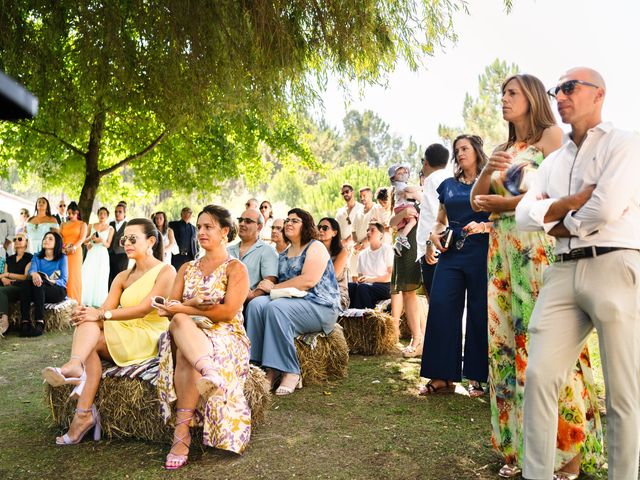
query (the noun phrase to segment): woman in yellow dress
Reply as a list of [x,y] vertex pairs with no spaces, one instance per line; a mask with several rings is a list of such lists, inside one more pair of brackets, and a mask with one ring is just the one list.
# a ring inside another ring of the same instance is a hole
[[80,306],[73,315],[72,322],[76,326],[69,361],[60,368],[46,367],[42,373],[45,381],[54,387],[66,384],[76,385],[71,396],[78,399],[74,417],[67,433],[55,439],[58,445],[78,444],[89,430],[94,429],[94,441],[100,438],[100,417],[93,403],[98,389],[102,372],[101,359],[112,361],[119,366],[136,364],[157,356],[159,336],[168,329],[169,320],[160,317],[151,305],[151,297],[168,295],[175,278],[175,271],[172,266],[163,263],[163,243],[156,228],[149,219],[137,218],[128,222],[123,236],[120,241],[129,259],[133,259],[135,263],[131,269],[119,273],[112,284],[107,298],[100,309]]
[[77,203],[72,201],[70,202],[67,210],[68,220],[60,226],[60,232],[63,238],[63,242],[64,246],[63,251],[67,255],[68,267],[67,294],[68,298],[75,299],[79,306],[82,302],[82,245],[87,235],[87,224],[82,219]]

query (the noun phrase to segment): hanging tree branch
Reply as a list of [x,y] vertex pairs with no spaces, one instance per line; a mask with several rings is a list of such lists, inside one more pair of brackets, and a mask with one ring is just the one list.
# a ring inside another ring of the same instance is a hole
[[27,123],[17,122],[13,122],[20,126],[41,134],[52,137],[68,149],[81,156],[85,157],[86,153],[79,148],[69,142],[65,140],[59,136],[54,132],[47,131],[33,126]]

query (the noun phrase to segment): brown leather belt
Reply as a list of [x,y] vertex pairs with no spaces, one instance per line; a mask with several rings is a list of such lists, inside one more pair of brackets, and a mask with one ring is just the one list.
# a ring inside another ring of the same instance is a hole
[[561,262],[578,260],[580,259],[591,258],[615,251],[624,250],[638,250],[621,247],[600,247],[593,246],[589,247],[585,247],[573,249],[568,253],[560,254],[559,253],[558,258]]

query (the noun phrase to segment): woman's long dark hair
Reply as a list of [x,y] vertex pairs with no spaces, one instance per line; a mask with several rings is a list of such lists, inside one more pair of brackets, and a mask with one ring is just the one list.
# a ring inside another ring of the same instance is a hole
[[324,221],[328,222],[333,230],[338,233],[331,239],[331,242],[329,248],[329,253],[332,258],[336,257],[343,249],[341,238],[341,232],[339,224],[334,218],[328,217],[324,217],[317,223],[319,224]]
[[51,216],[51,211],[50,204],[47,198],[45,197],[38,197],[35,204],[34,211],[34,215],[32,216],[36,216],[38,212],[37,204],[40,199],[43,199],[46,203],[46,214],[47,216]]
[[482,138],[476,135],[462,134],[457,137],[453,142],[452,147],[452,157],[454,161],[454,178],[459,181],[463,177],[464,173],[458,162],[456,152],[456,143],[461,140],[465,139],[469,141],[476,155],[476,173],[478,176],[489,159],[483,149],[483,142]]
[[[43,238],[43,244],[45,239],[48,235],[52,235],[55,241],[53,251],[53,260],[56,261],[62,257],[63,253],[63,241],[62,237],[59,233],[51,231],[45,234]],[[45,251],[43,247],[38,254],[39,259],[44,259],[45,255]]]
[[82,221],[82,217],[78,205],[75,201],[71,201],[68,206],[67,209],[67,211],[77,212],[77,219],[81,221]]
[[[144,234],[147,239],[153,237],[157,240],[152,248],[153,256],[162,262],[164,253],[163,242],[157,229],[153,222],[151,220],[144,218],[135,218],[127,222],[127,226],[142,226]],[[130,275],[136,270],[136,265],[134,265],[129,275]]]
[[[293,208],[287,212],[287,215],[295,214],[302,220],[301,237],[301,245],[305,245],[312,240],[317,239],[318,234],[317,229],[315,223],[311,214],[305,210],[298,208]],[[285,231],[283,228],[283,238],[291,243],[290,239],[286,237]]]
[[[159,211],[152,214],[151,219],[154,224],[161,234],[166,234],[168,229],[168,223],[166,213],[163,211]],[[157,224],[156,219],[158,215],[162,215],[164,219],[163,225],[161,229],[159,228]]]

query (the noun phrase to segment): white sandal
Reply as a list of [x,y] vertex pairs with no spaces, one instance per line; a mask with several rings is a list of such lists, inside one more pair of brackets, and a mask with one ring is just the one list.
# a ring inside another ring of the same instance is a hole
[[[278,396],[285,396],[291,394],[297,389],[301,389],[302,387],[302,379],[301,375],[298,375],[297,383],[294,387],[290,387],[280,384],[276,390],[275,391],[275,395]],[[288,374],[291,375],[295,375],[293,374]]]
[[64,385],[75,385],[69,397],[72,399],[78,399],[84,388],[86,381],[86,371],[84,363],[79,357],[74,355],[69,358],[72,359],[79,359],[82,367],[82,374],[78,377],[65,377],[60,368],[54,367],[47,367],[41,371],[44,381],[53,387],[58,387]]

